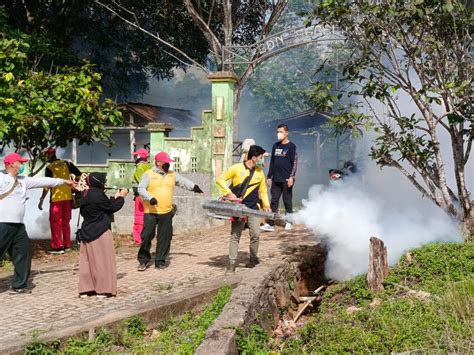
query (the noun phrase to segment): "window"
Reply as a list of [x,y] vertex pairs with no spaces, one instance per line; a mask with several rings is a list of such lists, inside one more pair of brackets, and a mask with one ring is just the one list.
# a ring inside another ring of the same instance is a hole
[[125,164],[119,164],[119,178],[121,179],[125,179]]
[[197,172],[197,157],[191,157],[191,172]]
[[173,158],[174,162],[174,171],[178,173],[180,172],[180,159],[179,157],[175,157]]

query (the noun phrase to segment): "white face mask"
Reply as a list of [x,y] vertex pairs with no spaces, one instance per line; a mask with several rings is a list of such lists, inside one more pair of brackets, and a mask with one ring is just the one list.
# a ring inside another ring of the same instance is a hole
[[280,132],[279,133],[278,131],[277,136],[278,141],[282,141],[284,138],[284,134]]

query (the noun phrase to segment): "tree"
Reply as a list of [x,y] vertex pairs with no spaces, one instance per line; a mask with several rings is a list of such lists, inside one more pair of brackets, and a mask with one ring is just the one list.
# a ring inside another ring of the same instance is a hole
[[[93,0],[8,0],[4,4],[8,24],[13,28],[17,29],[30,36],[30,58],[36,61],[39,69],[49,71],[51,67],[78,66],[88,63],[95,65],[96,70],[102,74],[102,84],[106,95],[119,100],[139,98],[148,88],[148,78],[152,75],[160,79],[172,77],[174,68],[186,67],[182,61],[174,55],[169,55],[167,48],[160,47],[152,40],[144,40],[143,35],[135,31],[129,31],[128,25],[102,7],[95,6]],[[184,48],[199,62],[204,62],[208,54],[207,44],[203,36],[197,29],[189,31],[185,30],[193,27],[193,22],[187,15],[184,9],[172,5],[173,1],[123,0],[123,4],[137,10],[135,15],[140,19],[146,17],[146,25],[153,27],[155,33],[168,42]],[[49,47],[45,47],[45,38]],[[38,41],[41,45],[33,43]]]
[[[336,113],[334,124],[341,129],[361,130],[362,126],[372,125],[377,137],[371,149],[371,157],[381,166],[389,166],[398,169],[420,192],[453,217],[462,223],[466,236],[470,238],[473,226],[474,213],[470,193],[466,185],[466,169],[472,148],[474,133],[474,123],[472,102],[473,92],[473,59],[472,54],[473,9],[458,0],[355,1],[327,0],[315,4],[312,20],[339,29],[346,39],[346,47],[352,51],[342,66],[343,85],[336,90],[332,84],[320,83],[314,90],[313,105],[322,110],[329,104],[334,106]],[[337,106],[337,100],[345,94],[360,98],[357,104],[349,106]],[[443,152],[440,136],[446,133],[448,137],[450,148],[449,159]],[[447,176],[449,160],[452,159],[455,187],[449,185]],[[417,108],[407,114],[403,98],[408,98]],[[382,104],[387,114],[381,115],[377,109],[376,104]]]
[[215,70],[219,71],[225,69],[236,72],[239,78],[235,86],[234,97],[234,136],[238,133],[238,117],[241,93],[248,79],[258,65],[264,60],[262,54],[257,50],[251,59],[252,63],[241,68],[230,66],[225,67],[223,47],[237,45],[251,45],[269,36],[276,23],[286,8],[288,0],[259,0],[243,1],[233,0],[215,1],[183,0],[183,2],[170,2],[165,4],[149,1],[147,2],[155,7],[154,11],[144,12],[142,4],[136,5],[126,1],[106,1],[94,0],[97,4],[119,17],[131,26],[153,38],[159,43],[161,47],[166,46],[168,53],[181,58],[186,63],[195,65],[208,72],[202,61],[187,52],[183,46],[174,45],[159,35],[153,26],[155,14],[160,12],[162,8],[167,6],[178,12],[185,11],[194,24],[206,40]]
[[54,74],[41,71],[32,71],[28,65],[29,37],[23,34],[15,33],[16,37],[6,31],[0,31],[0,138],[1,150],[11,145],[17,150],[25,149],[30,159],[30,169],[32,176],[40,171],[44,164],[38,164],[44,149],[50,145],[64,147],[74,139],[78,139],[80,144],[89,144],[96,140],[110,140],[110,131],[105,128],[108,126],[117,126],[122,124],[121,114],[110,100],[101,101],[102,90],[99,84],[101,75],[93,71],[92,65],[65,68]]

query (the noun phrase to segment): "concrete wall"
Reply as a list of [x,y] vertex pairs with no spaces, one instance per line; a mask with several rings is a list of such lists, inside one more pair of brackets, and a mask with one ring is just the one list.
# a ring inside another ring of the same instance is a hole
[[[194,196],[175,196],[174,201],[178,208],[178,212],[173,219],[173,228],[175,233],[190,232],[222,225],[226,222],[225,221],[214,219],[207,216],[207,212],[200,206],[205,198]],[[133,223],[133,198],[131,197],[126,199],[126,203],[122,209],[114,215],[114,222],[112,226],[113,233],[126,235],[132,233]]]
[[[174,202],[178,207],[178,211],[173,220],[173,224],[174,232],[180,233],[193,231],[221,225],[226,222],[207,217],[207,211],[200,207],[203,201],[210,198],[210,178],[209,174],[192,173],[182,175],[200,186],[204,192],[203,196],[195,194],[194,192],[185,190],[179,187],[175,187]],[[114,214],[113,232],[119,234],[131,234],[133,226],[134,214],[134,207],[133,194],[129,194],[122,209]],[[118,186],[122,186],[119,181],[110,178],[111,182],[109,186],[116,182]],[[112,190],[110,193],[113,194]]]
[[276,263],[267,263],[258,265],[247,275],[233,292],[230,300],[212,326],[207,330],[205,339],[194,353],[200,355],[215,354],[238,354],[235,342],[238,330],[246,332],[250,324],[260,324],[267,332],[271,332],[275,327],[280,315],[280,309],[288,306],[290,302],[290,292],[288,282],[288,277],[291,264],[287,261]]

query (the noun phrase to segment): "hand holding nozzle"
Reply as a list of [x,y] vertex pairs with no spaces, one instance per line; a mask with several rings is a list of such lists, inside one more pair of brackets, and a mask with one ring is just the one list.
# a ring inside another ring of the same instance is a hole
[[225,200],[237,202],[241,200],[232,192],[230,193],[225,196]]

